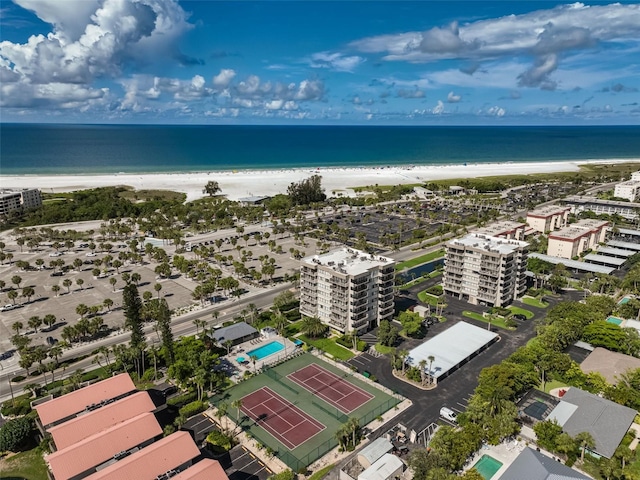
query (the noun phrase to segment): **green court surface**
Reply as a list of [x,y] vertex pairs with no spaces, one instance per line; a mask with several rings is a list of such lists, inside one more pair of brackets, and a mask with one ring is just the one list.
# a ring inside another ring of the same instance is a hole
[[[240,412],[241,417],[240,422],[241,428],[270,450],[296,472],[312,463],[337,445],[336,433],[350,417],[358,417],[361,428],[399,403],[400,399],[388,394],[360,379],[358,374],[343,371],[332,364],[310,354],[305,353],[269,369],[265,372],[250,378],[211,398],[210,402],[216,406],[223,402],[228,405],[227,415],[237,423],[238,410],[231,406],[234,401],[242,398],[266,386],[326,427],[316,434],[293,449],[289,449],[255,422]],[[340,379],[373,395],[371,399],[346,416],[335,407],[291,380],[286,376],[311,364],[316,364],[322,368],[337,375]]]

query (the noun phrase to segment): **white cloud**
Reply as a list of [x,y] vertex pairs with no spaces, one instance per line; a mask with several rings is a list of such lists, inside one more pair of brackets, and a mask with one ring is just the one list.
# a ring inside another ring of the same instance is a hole
[[[6,41],[0,42],[0,61],[14,74],[12,80],[23,84],[22,92],[33,92],[35,100],[42,100],[41,95],[53,95],[49,100],[54,104],[59,93],[58,101],[65,102],[64,92],[97,90],[88,86],[95,80],[102,77],[117,77],[127,63],[148,62],[150,58],[173,54],[175,39],[191,26],[186,22],[186,14],[174,0],[139,0],[134,2],[118,0],[81,0],[18,0],[18,4],[33,11],[42,20],[53,25],[53,31],[46,35],[33,35],[23,44]],[[25,107],[30,103],[29,97],[22,97]],[[60,84],[69,84],[69,88],[61,88]]]
[[365,58],[358,56],[345,56],[340,53],[332,53],[325,51],[313,54],[309,63],[312,68],[326,68],[343,72],[353,72],[357,66],[365,62]]
[[228,86],[236,75],[236,72],[232,69],[221,69],[219,74],[213,77],[212,83],[216,87],[224,89]]
[[453,91],[452,91],[448,93],[447,99],[448,103],[456,103],[460,101],[461,100],[461,96],[459,95],[455,95]]
[[437,100],[437,105],[433,108],[432,113],[436,115],[439,115],[443,113],[444,111],[444,104],[441,100]]
[[520,84],[524,86],[551,89],[557,85],[549,76],[558,68],[558,59],[564,53],[589,49],[601,42],[636,42],[640,35],[640,4],[614,4],[588,7],[578,3],[517,15],[512,15],[467,23],[459,26],[455,24],[440,28],[436,27],[424,32],[407,32],[395,35],[384,35],[365,38],[352,42],[350,46],[361,52],[384,54],[383,59],[390,61],[429,62],[452,58],[476,61],[504,58],[511,58],[524,55],[534,58],[534,65],[525,67],[519,74]]
[[425,93],[421,90],[420,90],[416,88],[411,90],[407,89],[399,89],[397,92],[397,97],[408,99],[424,98],[425,97]]
[[488,108],[486,112],[487,114],[492,116],[501,117],[505,115],[507,111],[503,108],[498,106],[493,106],[489,108]]

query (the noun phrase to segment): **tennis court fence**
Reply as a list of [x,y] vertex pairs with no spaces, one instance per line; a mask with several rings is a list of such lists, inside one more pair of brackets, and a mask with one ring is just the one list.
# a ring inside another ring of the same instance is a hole
[[[281,460],[295,472],[301,472],[306,470],[306,467],[339,445],[336,438],[332,437],[321,443],[304,455],[298,456],[294,455],[288,448],[279,446],[275,439],[265,432],[252,430],[249,434],[260,443],[266,447],[270,448],[274,455]],[[398,404],[399,400],[395,398],[389,398],[386,402],[378,406],[364,415],[358,418],[361,427],[365,426]],[[315,401],[313,405],[329,413],[325,407],[320,407]],[[338,419],[345,424],[348,419],[346,415],[341,414],[345,420]]]

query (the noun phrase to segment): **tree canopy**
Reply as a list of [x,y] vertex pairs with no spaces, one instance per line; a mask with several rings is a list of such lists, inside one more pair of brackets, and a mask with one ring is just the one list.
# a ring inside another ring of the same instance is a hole
[[295,182],[290,184],[287,190],[289,197],[294,205],[307,205],[312,203],[321,202],[327,198],[321,185],[321,181],[322,177],[319,175],[312,175],[312,176],[299,182]]

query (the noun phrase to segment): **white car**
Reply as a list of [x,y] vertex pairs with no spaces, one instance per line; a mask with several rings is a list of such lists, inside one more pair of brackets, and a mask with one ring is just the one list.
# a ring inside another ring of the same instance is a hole
[[12,310],[17,307],[16,306],[12,304],[7,304],[3,306],[0,306],[0,312],[8,311]]
[[88,257],[93,257],[97,255],[95,252],[87,252],[86,255]]
[[457,414],[452,410],[446,407],[442,407],[440,410],[440,416],[445,419],[451,422],[456,423],[457,423]]
[[49,257],[57,257],[62,256],[62,253],[60,252],[53,252],[49,254]]

